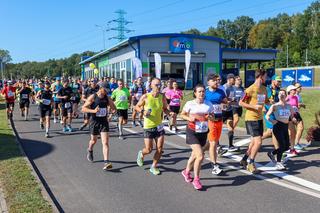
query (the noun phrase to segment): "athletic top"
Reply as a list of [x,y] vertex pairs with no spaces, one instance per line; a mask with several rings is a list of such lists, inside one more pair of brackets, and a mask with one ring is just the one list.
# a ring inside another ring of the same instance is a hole
[[137,101],[139,101],[141,97],[145,92],[145,88],[144,85],[138,85],[136,84],[132,87],[131,92]]
[[14,103],[15,99],[14,93],[15,95],[16,88],[11,86],[5,86],[2,91],[2,93],[5,97],[7,103]]
[[20,102],[25,101],[30,101],[30,95],[32,92],[32,91],[29,87],[25,87],[27,88],[21,90],[19,94],[20,100]]
[[146,94],[147,98],[147,103],[144,107],[145,112],[146,111],[151,110],[150,116],[146,117],[144,117],[144,129],[156,128],[162,124],[162,120],[163,104],[163,95],[159,93],[157,97],[152,97],[154,96],[150,93],[148,93]]
[[234,86],[235,98],[236,103],[232,104],[234,105],[232,106],[237,108],[242,107],[239,105],[239,101],[244,97],[244,89],[241,85],[240,87]]
[[272,88],[272,85],[271,85],[267,87],[267,93],[268,99],[270,99],[274,100],[275,103],[279,102],[279,98],[278,96],[280,89],[281,88]]
[[289,104],[285,104],[283,107],[280,103],[277,103],[273,105],[273,113],[275,117],[276,120],[284,123],[288,123],[291,115],[291,108],[292,108]]
[[57,84],[56,82],[51,85],[51,89],[54,95],[54,101],[56,102],[60,102],[60,99],[56,98],[56,95],[61,88],[62,88],[62,84]]
[[[69,103],[72,96],[73,95],[72,88],[68,86],[69,87],[64,87],[59,90],[58,93],[59,96],[67,96],[67,98],[65,99],[61,99],[62,104],[64,104]],[[68,104],[64,107],[66,108],[70,108],[66,106],[70,104]]]
[[40,94],[39,99],[41,100],[40,103],[40,107],[47,107],[45,108],[49,107],[47,108],[51,107],[51,102],[53,94],[51,90],[42,90]]
[[208,87],[205,92],[205,100],[209,102],[213,105],[213,112],[215,116],[215,119],[219,119],[222,118],[222,106],[221,104],[224,98],[225,99],[226,97],[225,92],[222,90],[218,88],[216,90],[212,90],[212,92]]
[[83,96],[84,94],[85,98],[87,98],[91,95],[96,93],[97,91],[98,93],[99,87],[99,86],[94,87],[96,88],[88,87],[83,91]]
[[170,103],[168,104],[171,106],[180,106],[182,97],[183,97],[182,91],[178,89],[177,90],[171,89],[169,89],[165,94],[166,98],[170,99]]
[[118,88],[118,84],[116,83],[111,83],[110,86],[110,91],[111,93],[116,89]]
[[[256,84],[253,84],[245,90],[245,94],[242,100],[246,103],[252,105],[261,105],[268,104],[269,102],[267,95],[266,87],[262,85],[259,87],[256,86]],[[251,109],[247,109],[246,111],[245,118],[246,121],[253,121],[262,120],[263,118],[263,114],[262,110],[260,111],[255,110]]]
[[126,88],[122,88],[121,91],[119,87],[112,92],[111,98],[115,100],[115,105],[117,109],[120,109],[125,110],[129,108],[129,101],[130,93],[128,89]]
[[94,94],[94,101],[90,106],[91,109],[95,109],[98,105],[100,109],[97,113],[91,113],[91,119],[94,121],[103,122],[107,122],[108,113],[108,109],[107,109],[109,104],[108,100],[108,96],[103,96],[105,97],[101,98],[96,94]]
[[192,100],[187,102],[184,106],[182,111],[186,112],[192,117],[196,117],[195,122],[188,122],[188,128],[198,133],[201,133],[208,132],[208,123],[207,118],[209,113],[212,113],[214,109],[213,106],[210,101],[206,100],[204,100],[204,102],[200,104],[195,101],[197,100]]
[[[226,96],[229,101],[231,101],[235,100],[235,93],[234,86],[232,85],[230,85],[226,83],[226,84],[223,85],[223,86],[225,89]],[[232,109],[232,107],[229,103],[228,105],[224,105],[225,107],[224,106],[223,111],[231,111]]]
[[70,86],[72,89],[75,96],[73,97],[80,98],[80,91],[79,93],[80,87],[81,85],[78,83],[72,83]]

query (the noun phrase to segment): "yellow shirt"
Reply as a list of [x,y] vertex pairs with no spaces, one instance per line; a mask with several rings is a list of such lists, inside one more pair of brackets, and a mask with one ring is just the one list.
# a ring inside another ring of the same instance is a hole
[[[267,97],[267,92],[266,87],[261,85],[260,87],[257,87],[256,84],[253,84],[245,90],[245,95],[243,99],[244,102],[251,105],[260,105],[264,106],[265,103],[269,103],[269,101]],[[263,118],[263,114],[262,110],[258,111],[256,110],[248,109],[246,110],[245,119],[247,121],[253,121],[262,120]]]

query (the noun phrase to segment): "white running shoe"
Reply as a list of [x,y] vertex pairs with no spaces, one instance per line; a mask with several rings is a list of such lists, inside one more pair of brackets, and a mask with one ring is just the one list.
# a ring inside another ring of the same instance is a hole
[[212,173],[212,174],[217,175],[218,175],[222,172],[224,171],[220,168],[218,164],[216,164],[213,166]]
[[286,169],[284,165],[280,162],[277,162],[275,166],[277,170],[282,171],[280,170],[285,170]]

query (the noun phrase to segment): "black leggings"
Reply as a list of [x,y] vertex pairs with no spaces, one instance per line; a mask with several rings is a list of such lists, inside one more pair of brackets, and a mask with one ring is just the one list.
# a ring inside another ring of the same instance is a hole
[[288,124],[278,121],[273,127],[273,133],[278,142],[279,146],[279,148],[275,150],[274,150],[273,154],[276,154],[277,156],[277,162],[281,162],[282,154],[289,149],[290,143],[288,129]]

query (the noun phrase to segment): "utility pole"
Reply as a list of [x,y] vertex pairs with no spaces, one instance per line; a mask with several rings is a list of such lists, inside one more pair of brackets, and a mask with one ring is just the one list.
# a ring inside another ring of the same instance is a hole
[[108,24],[115,23],[117,24],[117,27],[111,28],[108,30],[117,31],[118,35],[110,38],[108,39],[116,39],[120,42],[127,38],[126,37],[125,34],[128,33],[132,32],[134,31],[127,28],[126,29],[126,25],[132,23],[132,22],[125,19],[124,15],[127,14],[125,11],[120,9],[120,10],[115,11],[116,14],[118,14],[118,18],[110,21],[109,20]]
[[102,34],[102,38],[103,40],[102,39],[103,45],[103,50],[105,50],[105,33],[108,29],[104,26],[99,25],[95,24],[95,27],[99,28],[100,30],[101,28]]
[[308,61],[308,49],[306,49],[305,62],[306,66],[310,66],[308,65],[312,62]]
[[287,52],[286,58],[287,68],[290,66],[288,65],[289,63],[289,55],[288,51],[289,53],[288,47],[288,43],[287,46],[286,52]]

